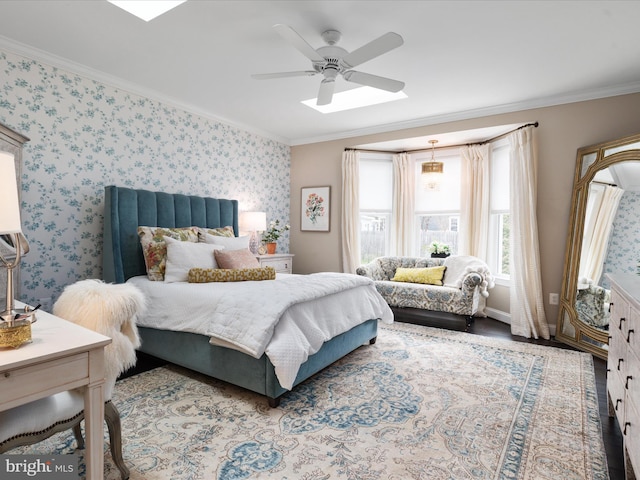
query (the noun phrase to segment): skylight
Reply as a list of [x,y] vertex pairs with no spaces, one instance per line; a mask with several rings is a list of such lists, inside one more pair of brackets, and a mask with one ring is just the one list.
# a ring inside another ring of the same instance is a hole
[[155,18],[187,1],[185,0],[106,0],[110,3],[138,17],[147,22]]
[[330,113],[352,109],[379,104],[407,98],[407,95],[402,91],[394,93],[370,87],[365,86],[339,93],[333,95],[331,104],[320,106],[316,105],[317,99],[311,99],[300,102],[322,113]]

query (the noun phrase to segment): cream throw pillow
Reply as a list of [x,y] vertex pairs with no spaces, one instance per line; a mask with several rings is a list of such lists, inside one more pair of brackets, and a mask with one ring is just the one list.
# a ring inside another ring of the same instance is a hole
[[225,248],[221,246],[203,243],[183,242],[169,237],[165,237],[167,252],[167,257],[164,278],[164,282],[187,282],[190,269],[198,267],[198,268],[215,269],[218,267],[214,254],[214,250],[219,250]]
[[205,243],[223,246],[225,249],[230,250],[248,249],[249,247],[250,236],[232,237],[215,236],[207,233],[205,236]]

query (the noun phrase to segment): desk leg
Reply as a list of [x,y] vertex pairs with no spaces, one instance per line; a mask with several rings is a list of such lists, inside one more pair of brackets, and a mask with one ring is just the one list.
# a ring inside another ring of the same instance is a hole
[[97,376],[97,381],[93,381],[86,387],[84,395],[85,432],[86,440],[85,458],[87,475],[85,480],[101,480],[104,476],[104,381],[103,358],[103,350],[90,352],[90,371],[95,367],[99,365],[98,369],[102,373]]

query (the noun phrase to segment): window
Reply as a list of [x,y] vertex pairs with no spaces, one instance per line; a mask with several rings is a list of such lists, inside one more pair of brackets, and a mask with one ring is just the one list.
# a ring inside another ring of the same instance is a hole
[[[433,241],[449,244],[452,254],[459,254],[459,230],[465,226],[460,224],[462,161],[459,147],[439,149],[435,153],[435,160],[443,162],[443,179],[439,190],[424,189],[420,181],[422,163],[431,160],[431,150],[413,153],[410,157],[415,163],[416,185],[413,224],[413,243],[410,256],[430,256],[429,246]],[[360,209],[359,213],[361,242],[361,263],[364,264],[379,256],[389,255],[393,222],[392,215],[393,189],[393,153],[360,153]],[[488,252],[485,260],[497,279],[508,280],[510,275],[510,230],[511,226],[510,205],[509,140],[503,139],[493,142],[490,146],[489,168],[490,172]]]
[[389,254],[391,216],[392,208],[393,170],[391,154],[362,154],[360,159],[359,166],[360,172],[359,191],[360,213],[359,211],[360,225],[361,263],[365,264],[377,257]]
[[421,183],[421,163],[431,160],[431,153],[428,152],[412,155],[416,163],[415,229],[416,235],[413,255],[419,256],[430,256],[428,249],[433,240],[450,245],[452,254],[458,253],[458,229],[460,209],[460,196],[461,160],[457,149],[437,151],[434,159],[444,163],[442,184],[438,190],[429,190],[424,188]]
[[489,249],[487,262],[495,276],[499,278],[509,278],[510,272],[509,268],[510,236],[510,195],[509,172],[509,146],[506,139],[492,144],[490,155],[490,214],[489,237],[488,241]]

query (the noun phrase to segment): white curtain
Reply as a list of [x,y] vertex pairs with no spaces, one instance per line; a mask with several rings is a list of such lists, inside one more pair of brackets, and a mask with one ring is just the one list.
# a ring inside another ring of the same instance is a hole
[[487,242],[489,230],[489,212],[490,208],[489,201],[490,178],[489,173],[489,144],[477,145],[465,146],[461,148],[462,165],[461,174],[461,214],[459,243],[458,247],[460,255],[470,255],[487,260]]
[[540,270],[540,259],[536,211],[537,201],[537,162],[534,138],[534,127],[530,126],[519,129],[508,136],[510,147],[510,200],[511,236],[510,274],[511,278],[510,297],[511,329],[512,334],[530,338],[550,338],[544,308]]
[[343,152],[342,165],[342,217],[341,221],[342,233],[342,250],[343,272],[355,274],[356,269],[360,264],[360,232],[359,209],[359,152],[351,150]]
[[393,180],[392,225],[392,234],[390,244],[390,251],[391,255],[408,256],[412,253],[414,214],[415,182],[415,165],[407,153],[401,153],[393,156]]
[[622,195],[624,191],[617,187],[592,184],[589,191],[579,271],[579,277],[592,280],[596,286],[599,282],[602,274],[612,226]]

